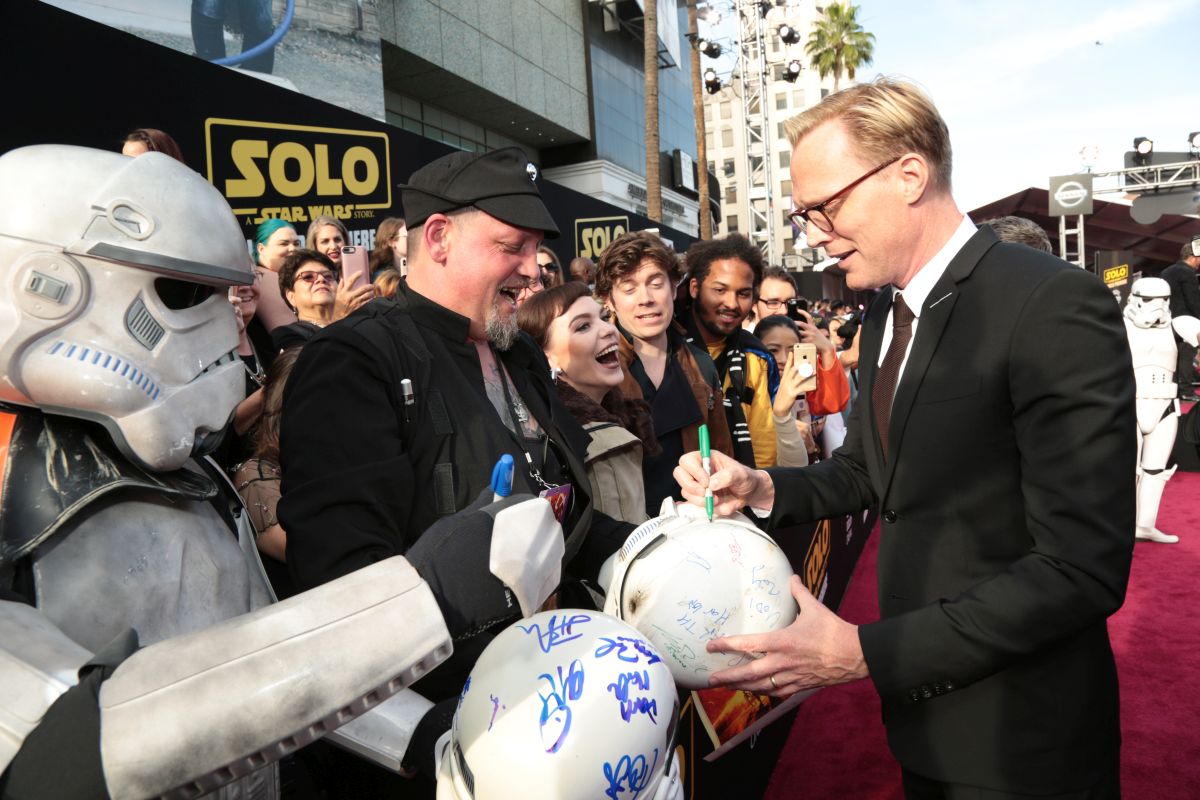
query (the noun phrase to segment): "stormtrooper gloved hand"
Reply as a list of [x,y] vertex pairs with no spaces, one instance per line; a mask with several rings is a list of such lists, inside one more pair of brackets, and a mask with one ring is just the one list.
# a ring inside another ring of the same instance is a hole
[[502,621],[534,614],[559,583],[565,548],[563,534],[547,500],[518,494],[494,503],[486,491],[467,509],[442,519],[426,530],[405,555],[432,590],[454,641],[466,639]]

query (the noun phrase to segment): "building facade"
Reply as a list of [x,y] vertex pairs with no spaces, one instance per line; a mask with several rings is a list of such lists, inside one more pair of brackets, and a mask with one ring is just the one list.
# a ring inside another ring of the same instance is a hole
[[[526,150],[548,179],[638,214],[646,212],[643,46],[641,36],[642,0],[378,0],[386,119],[391,124],[463,149],[480,150],[516,144]],[[683,0],[656,0],[658,13],[661,164],[664,224],[696,236],[698,232],[698,201],[693,174],[676,182],[676,160],[692,171],[696,146],[686,27],[686,6]]]

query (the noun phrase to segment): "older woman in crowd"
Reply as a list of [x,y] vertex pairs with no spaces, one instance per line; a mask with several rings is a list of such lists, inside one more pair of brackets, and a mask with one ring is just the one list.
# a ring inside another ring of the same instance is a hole
[[288,307],[294,311],[297,321],[289,325],[279,327],[272,331],[272,339],[277,349],[283,350],[306,343],[319,330],[334,321],[335,297],[339,278],[337,268],[327,256],[314,250],[302,249],[294,253],[286,259],[279,273],[279,290]]
[[596,278],[596,293],[602,303],[614,314],[618,330],[618,346],[624,376],[621,388],[626,396],[646,400],[651,406],[653,426],[660,453],[644,459],[643,470],[647,512],[656,516],[663,499],[679,495],[673,471],[683,453],[698,449],[700,424],[708,424],[712,448],[730,455],[732,442],[723,407],[721,386],[716,369],[707,352],[686,342],[682,329],[673,323],[673,297],[681,276],[678,259],[654,233],[636,232],[618,236],[601,257]]
[[603,311],[583,283],[572,282],[531,296],[518,310],[518,324],[543,348],[551,367],[559,397],[591,437],[585,461],[596,509],[614,518],[637,524],[647,519],[642,473],[643,447],[652,455],[658,453],[647,403],[639,398],[626,398],[618,387],[625,380],[618,353],[618,335],[615,327],[603,319]]

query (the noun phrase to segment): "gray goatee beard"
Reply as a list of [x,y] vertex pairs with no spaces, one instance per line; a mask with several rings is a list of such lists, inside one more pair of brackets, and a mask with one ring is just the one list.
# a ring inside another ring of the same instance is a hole
[[519,331],[515,312],[505,317],[501,315],[498,299],[489,310],[485,322],[485,334],[488,341],[499,351],[503,352],[508,350],[516,341]]

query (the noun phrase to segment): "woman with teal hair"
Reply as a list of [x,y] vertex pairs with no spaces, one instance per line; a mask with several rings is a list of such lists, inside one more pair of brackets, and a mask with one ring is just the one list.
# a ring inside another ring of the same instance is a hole
[[288,222],[278,219],[268,219],[259,224],[255,234],[257,261],[256,271],[261,281],[257,317],[267,333],[278,327],[296,322],[296,316],[280,295],[277,272],[290,254],[300,249],[300,239],[294,227]]

